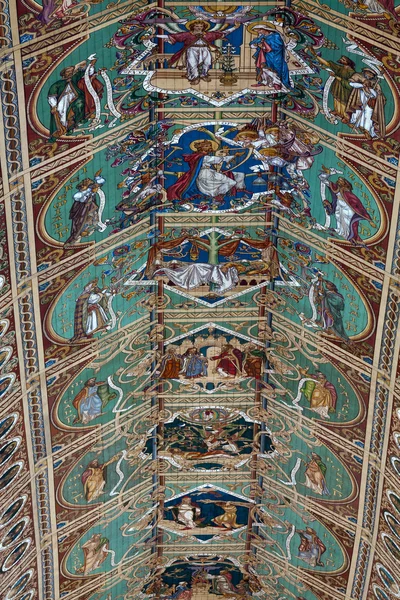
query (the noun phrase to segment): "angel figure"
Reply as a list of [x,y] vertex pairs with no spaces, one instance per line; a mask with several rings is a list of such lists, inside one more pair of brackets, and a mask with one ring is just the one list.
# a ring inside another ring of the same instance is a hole
[[109,551],[109,540],[101,535],[100,533],[94,533],[89,540],[81,546],[84,555],[83,564],[80,568],[76,570],[76,573],[85,576],[101,566],[106,559]]
[[107,462],[102,464],[96,459],[89,462],[80,478],[84,488],[84,495],[87,502],[90,502],[96,499],[101,495],[106,484],[106,468],[119,457],[118,455],[114,456]]

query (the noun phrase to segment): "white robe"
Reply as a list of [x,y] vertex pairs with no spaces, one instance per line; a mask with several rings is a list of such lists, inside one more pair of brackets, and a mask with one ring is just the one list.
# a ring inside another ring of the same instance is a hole
[[[99,303],[102,297],[102,294],[96,293],[91,293],[89,296],[87,301],[88,305],[88,315],[85,329],[85,333],[89,335],[98,329],[102,324],[99,319],[99,314],[105,325],[109,320],[107,315],[102,307]],[[95,306],[96,310],[90,310],[91,306]]]
[[230,267],[225,274],[219,266],[206,263],[197,263],[191,265],[180,267],[176,269],[172,269],[165,267],[155,270],[154,277],[159,276],[166,275],[172,282],[181,287],[188,290],[193,289],[202,285],[213,283],[215,286],[215,291],[222,293],[227,291],[234,287],[240,281],[236,267]]
[[245,189],[245,177],[244,173],[234,172],[232,173],[234,180],[223,173],[212,168],[213,165],[222,165],[223,162],[229,162],[235,157],[231,156],[222,157],[216,156],[207,156],[203,158],[202,165],[196,181],[197,186],[201,193],[214,198],[219,195],[224,195],[231,190],[235,186],[241,190]]
[[372,119],[373,112],[373,108],[368,105],[368,100],[377,97],[377,91],[371,89],[368,95],[363,88],[363,84],[356,82],[349,82],[351,87],[360,89],[360,99],[363,107],[359,110],[354,111],[349,122],[359,128],[365,129],[372,137],[377,137]]

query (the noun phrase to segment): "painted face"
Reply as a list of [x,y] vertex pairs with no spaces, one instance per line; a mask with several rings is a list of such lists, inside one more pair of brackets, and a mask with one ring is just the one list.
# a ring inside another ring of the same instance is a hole
[[210,153],[211,153],[213,149],[212,144],[209,143],[209,142],[205,142],[197,145],[197,148],[200,152],[209,154]]
[[205,29],[203,24],[199,23],[196,23],[192,28],[192,33],[195,35],[200,35],[204,33]]
[[64,79],[68,79],[71,78],[74,73],[74,67],[68,67],[64,70],[63,77]]

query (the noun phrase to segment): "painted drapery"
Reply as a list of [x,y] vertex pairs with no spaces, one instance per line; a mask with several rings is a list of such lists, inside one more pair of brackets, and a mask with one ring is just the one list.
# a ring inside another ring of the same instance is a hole
[[188,6],[181,2],[40,0],[1,2],[1,118],[4,134],[0,150],[1,185],[0,362],[0,589],[5,600],[73,600],[253,598],[283,600],[386,600],[400,596],[399,392],[399,184],[399,56],[400,9],[397,0],[340,1],[330,6],[307,0]]

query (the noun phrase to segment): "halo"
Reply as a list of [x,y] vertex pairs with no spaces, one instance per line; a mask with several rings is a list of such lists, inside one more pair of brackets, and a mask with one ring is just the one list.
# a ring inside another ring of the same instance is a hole
[[189,146],[191,150],[195,152],[198,151],[195,146],[200,142],[206,142],[211,144],[212,146],[212,150],[215,151],[219,149],[220,145],[219,143],[214,140],[206,139],[199,139],[192,141]]
[[190,31],[191,31],[195,24],[199,24],[200,23],[204,25],[206,31],[210,29],[211,25],[208,21],[201,19],[195,19],[197,20],[190,21],[185,24],[185,27]]
[[236,134],[235,139],[240,140],[244,138],[247,138],[258,139],[258,134],[256,131],[249,129],[243,129]]
[[257,22],[247,26],[247,30],[252,34],[256,35],[260,29],[267,29],[276,30],[276,26],[272,23],[268,21],[264,21],[260,22]]
[[209,5],[204,7],[204,10],[207,12],[215,13],[219,12],[223,12],[227,14],[232,13],[236,10],[236,6],[225,6],[218,4],[214,4],[216,5]]

